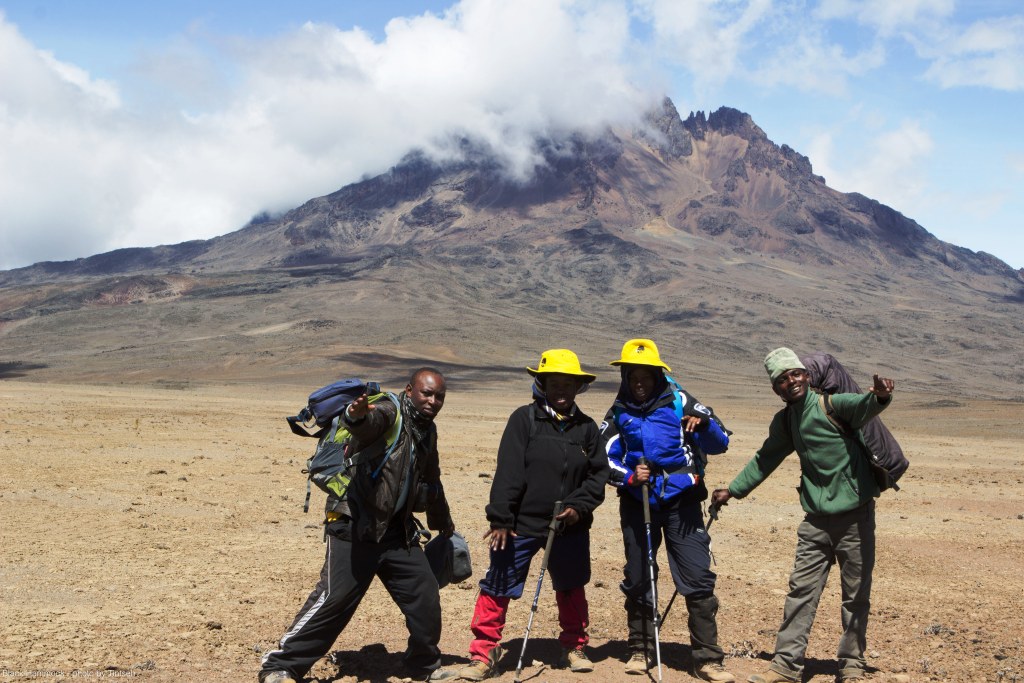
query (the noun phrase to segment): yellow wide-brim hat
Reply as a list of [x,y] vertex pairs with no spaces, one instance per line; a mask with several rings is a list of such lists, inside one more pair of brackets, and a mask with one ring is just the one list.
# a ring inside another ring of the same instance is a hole
[[657,346],[651,339],[631,339],[624,344],[620,358],[611,362],[610,365],[616,366],[625,364],[634,365],[643,365],[659,367],[671,373],[671,368],[661,360]]
[[596,379],[596,375],[584,372],[581,367],[577,355],[569,349],[552,349],[544,352],[536,369],[526,368],[529,373],[534,376],[545,374],[560,374],[578,377],[588,384]]

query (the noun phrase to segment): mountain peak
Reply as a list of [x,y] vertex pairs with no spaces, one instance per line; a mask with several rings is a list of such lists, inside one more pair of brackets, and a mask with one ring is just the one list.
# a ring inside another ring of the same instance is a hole
[[703,140],[708,132],[712,131],[724,135],[735,135],[750,141],[767,141],[768,137],[763,130],[756,125],[749,114],[730,107],[723,106],[706,117],[703,111],[691,112],[688,118],[681,125],[696,139]]
[[650,140],[662,156],[671,159],[678,159],[689,156],[692,152],[692,143],[691,134],[685,126],[674,104],[669,97],[664,97],[661,106],[649,111],[644,118],[644,122],[655,130],[658,134],[654,140],[644,131],[638,131],[638,136]]

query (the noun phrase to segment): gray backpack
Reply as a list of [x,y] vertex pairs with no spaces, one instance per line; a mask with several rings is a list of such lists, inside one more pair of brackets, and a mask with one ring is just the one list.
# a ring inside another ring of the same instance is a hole
[[822,404],[829,419],[844,435],[852,437],[861,445],[880,490],[899,490],[898,481],[909,467],[909,463],[896,439],[878,417],[873,418],[855,431],[839,417],[832,408],[830,396],[837,393],[862,393],[860,388],[847,371],[833,355],[822,352],[815,352],[800,359],[810,375],[810,386],[822,394]]

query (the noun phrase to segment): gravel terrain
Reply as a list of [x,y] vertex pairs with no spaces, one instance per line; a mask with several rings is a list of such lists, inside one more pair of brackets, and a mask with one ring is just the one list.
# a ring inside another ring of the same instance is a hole
[[[261,653],[273,646],[316,581],[323,555],[319,513],[322,493],[314,492],[313,511],[303,515],[304,477],[300,471],[312,443],[290,435],[282,417],[295,412],[312,387],[281,385],[65,385],[7,381],[0,383],[0,659],[0,682],[120,678],[156,683],[176,681],[254,682]],[[878,559],[868,643],[874,681],[1018,681],[1024,679],[1024,451],[1024,404],[899,393],[899,387],[886,418],[913,462],[901,492],[885,494],[879,504]],[[722,607],[718,621],[728,667],[741,678],[764,668],[773,647],[801,514],[794,489],[797,466],[793,458],[748,499],[728,506],[712,528]],[[486,569],[483,511],[499,437],[509,412],[528,398],[529,380],[524,372],[519,384],[469,390],[454,383],[439,422],[442,465],[457,525],[471,539],[477,573]],[[594,579],[589,589],[594,673],[584,677],[551,668],[558,656],[556,611],[550,584],[545,584],[529,647],[524,680],[638,680],[623,674],[625,624],[618,584],[623,554],[613,497],[599,509],[592,538]],[[401,615],[377,583],[326,660],[313,669],[319,681],[399,681],[405,633]],[[713,460],[707,476],[712,487],[725,485],[762,442],[771,413],[781,406],[766,384],[740,396],[708,384],[690,390],[713,406],[735,433],[730,452]],[[825,592],[810,643],[807,681],[832,681],[839,624],[838,586],[834,576]],[[464,662],[477,584],[473,580],[442,590],[445,629],[441,648],[452,666]],[[684,603],[677,601],[663,630],[664,681],[690,681]],[[503,681],[511,681],[529,609],[529,598],[513,604],[507,626]],[[599,420],[612,398],[608,391],[591,391],[580,398],[583,409]],[[527,585],[531,598],[539,560]],[[663,606],[671,588],[662,582]]]

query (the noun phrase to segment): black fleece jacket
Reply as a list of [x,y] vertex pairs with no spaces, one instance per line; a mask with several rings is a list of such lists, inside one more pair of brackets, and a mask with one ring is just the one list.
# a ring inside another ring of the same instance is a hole
[[508,528],[520,535],[538,538],[546,536],[555,502],[560,499],[565,506],[574,508],[580,516],[580,522],[565,529],[564,534],[587,531],[592,524],[594,511],[604,498],[604,490],[609,474],[608,462],[600,443],[599,431],[593,419],[579,411],[564,422],[557,422],[535,402],[516,409],[510,417],[501,440],[486,514],[492,528]]

